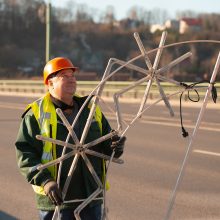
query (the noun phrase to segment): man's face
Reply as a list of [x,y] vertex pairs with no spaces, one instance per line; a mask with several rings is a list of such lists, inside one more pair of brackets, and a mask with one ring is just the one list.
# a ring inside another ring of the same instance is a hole
[[76,83],[75,72],[71,69],[65,69],[60,71],[59,71],[57,75],[54,77],[50,79],[49,86],[52,87],[52,90],[54,94],[55,95],[61,99],[66,97],[64,96],[72,96],[75,94],[76,88]]

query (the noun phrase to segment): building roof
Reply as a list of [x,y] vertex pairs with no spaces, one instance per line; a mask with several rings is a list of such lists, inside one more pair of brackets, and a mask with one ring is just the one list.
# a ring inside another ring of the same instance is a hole
[[182,18],[181,21],[185,21],[189,26],[201,26],[202,22],[201,19],[191,18]]

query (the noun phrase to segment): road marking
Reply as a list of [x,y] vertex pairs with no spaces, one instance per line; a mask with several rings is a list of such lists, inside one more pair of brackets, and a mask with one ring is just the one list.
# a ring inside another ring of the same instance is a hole
[[[156,125],[164,126],[177,127],[179,128],[180,126],[179,119],[173,118],[162,117],[150,116],[144,116],[139,120],[137,121],[140,123]],[[0,108],[15,109],[23,110],[25,109],[25,105],[21,104],[8,103],[0,102]],[[211,126],[207,126],[208,124],[205,125],[201,125],[199,129],[202,130],[211,131],[220,132],[220,128],[213,127],[210,125]],[[131,121],[134,116],[130,114],[124,114],[124,120],[126,120]],[[116,120],[116,118],[112,113],[106,112],[106,116],[107,115],[109,120]],[[194,129],[195,127],[195,125],[191,125],[187,124],[186,126],[185,124],[185,128],[189,129]],[[220,124],[218,123],[212,123],[212,125],[217,126]],[[189,122],[190,124],[190,120],[185,120],[185,122]],[[162,120],[169,120],[169,122],[166,122]],[[154,119],[158,121],[154,121],[153,121]],[[159,121],[157,120],[161,120]],[[152,120],[149,120],[150,119]]]
[[[145,116],[145,118],[137,121],[140,123],[147,124],[148,124],[164,126],[176,127],[180,128],[180,124],[179,120],[175,122],[176,121],[165,122],[161,120],[162,121],[154,121],[147,119],[147,116]],[[201,125],[199,128],[199,130],[204,130],[209,131],[220,132],[220,128],[216,128],[209,126]],[[195,125],[192,125],[186,124],[184,125],[186,129],[194,129],[195,127]],[[107,115],[107,118],[110,120],[116,120],[116,117],[112,115]],[[131,121],[131,117],[126,116],[125,118],[124,116],[124,120],[128,123],[128,121]],[[218,126],[219,124],[220,123],[215,123],[215,126]],[[160,120],[161,118],[159,117],[156,119]]]
[[197,150],[193,150],[193,152],[207,155],[218,156],[220,157],[220,153],[211,152],[209,151]]
[[[144,120],[150,121],[149,120],[149,119],[154,120],[168,121],[169,119],[169,122],[178,122],[180,121],[179,118],[169,117],[170,116],[166,117],[156,116],[146,115],[142,115],[141,118],[138,119],[139,122],[144,122]],[[130,121],[135,117],[137,116],[135,114],[127,113],[123,113],[122,116],[124,120]],[[115,113],[109,112],[104,112],[105,115],[112,118],[113,117],[115,117],[116,119]],[[191,120],[185,119],[184,122],[191,122]]]
[[[144,121],[142,122],[146,124],[150,123],[148,124],[160,125],[167,126],[176,127],[180,128],[180,123],[174,124],[175,123],[163,122],[148,121]],[[220,132],[220,128],[215,128],[201,125],[199,128],[199,130],[213,131]],[[195,127],[195,125],[185,125],[183,126],[187,129],[194,129]]]

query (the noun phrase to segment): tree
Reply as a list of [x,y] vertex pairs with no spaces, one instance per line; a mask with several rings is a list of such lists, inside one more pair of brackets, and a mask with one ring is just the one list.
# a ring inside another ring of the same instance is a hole
[[152,22],[158,24],[164,24],[167,19],[169,18],[169,14],[168,14],[167,10],[165,10],[158,8],[154,8],[152,11]]
[[152,24],[153,22],[153,15],[152,11],[144,9],[143,7],[135,6],[131,7],[127,12],[127,17],[131,19],[140,21],[140,22],[145,24],[148,25]]
[[113,6],[107,6],[102,16],[101,17],[100,21],[103,23],[110,24],[114,24],[112,23],[116,20],[115,17],[115,10]]

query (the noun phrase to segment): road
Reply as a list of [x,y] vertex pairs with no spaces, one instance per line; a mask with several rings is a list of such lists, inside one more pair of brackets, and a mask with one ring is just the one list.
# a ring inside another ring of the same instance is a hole
[[[125,152],[123,156],[124,165],[111,164],[109,175],[109,180],[112,187],[107,194],[107,201],[110,220],[155,220],[163,219],[165,215],[170,196],[174,186],[190,139],[181,137],[179,113],[179,108],[175,103],[174,107],[175,117],[170,119],[167,109],[162,105],[155,106],[145,113],[140,120],[131,127],[126,134],[127,138],[127,142]],[[196,136],[183,178],[180,185],[170,219],[220,219],[220,165],[220,150],[219,146],[220,132],[220,109],[218,104],[218,108],[208,108],[205,114],[201,127]],[[14,144],[21,116],[26,104],[30,102],[34,98],[0,96],[0,153],[1,157],[0,164],[0,181],[1,185],[0,190],[0,220],[7,220],[19,219],[23,220],[38,219],[38,214],[35,208],[34,194],[30,186],[19,173],[15,159],[15,155]],[[183,106],[183,119],[184,125],[191,136],[199,111],[199,104],[194,104],[194,107],[184,103]],[[132,103],[129,104],[123,103],[120,105],[123,113],[123,117],[127,122],[133,118],[139,104]],[[113,128],[116,128],[116,122],[114,114],[105,106],[102,107]],[[113,106],[111,103],[107,103],[109,108]]]

